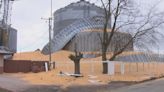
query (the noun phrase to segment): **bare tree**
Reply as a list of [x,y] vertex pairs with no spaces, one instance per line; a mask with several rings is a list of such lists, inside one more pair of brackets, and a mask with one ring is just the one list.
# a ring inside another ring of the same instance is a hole
[[74,50],[75,54],[76,55],[71,54],[69,57],[74,63],[74,74],[80,74],[80,61],[83,57],[83,54],[79,52],[77,52],[76,43],[75,45],[75,52]]
[[[101,41],[102,51],[102,61],[106,61],[107,59],[107,51],[110,44],[114,44],[112,43],[113,39],[115,42],[114,51],[112,51],[112,54],[109,60],[113,60],[119,55],[126,50],[129,45],[133,43],[137,46],[143,47],[147,48],[147,44],[155,45],[153,44],[155,44],[157,40],[156,38],[156,34],[158,34],[158,30],[157,30],[164,22],[163,17],[164,13],[155,11],[156,4],[150,8],[150,10],[142,13],[138,7],[139,6],[135,6],[134,1],[130,0],[100,0],[102,4],[102,6],[104,10],[104,17],[103,15],[104,20],[103,35],[101,36],[99,36]],[[123,38],[119,38],[115,39],[115,37],[114,37],[117,32],[125,32],[131,36],[129,39],[124,42],[124,44],[119,44],[122,39]],[[103,73],[107,73],[107,64],[105,63],[103,63]],[[110,33],[106,30],[111,29]]]

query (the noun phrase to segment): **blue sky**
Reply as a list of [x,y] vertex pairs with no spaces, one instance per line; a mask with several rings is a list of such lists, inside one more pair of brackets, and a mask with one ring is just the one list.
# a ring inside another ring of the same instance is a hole
[[[37,49],[38,48],[42,48],[48,41],[48,24],[46,21],[41,19],[42,17],[44,18],[48,18],[50,15],[50,0],[18,0],[14,2],[12,10],[11,22],[12,26],[18,30],[18,52],[27,51],[33,51]],[[75,2],[80,0],[53,0],[53,11],[54,11],[71,3],[71,2]],[[160,0],[162,1],[159,5],[159,10],[163,10],[164,12],[164,0]],[[160,49],[161,53],[163,51],[164,53],[164,40],[162,44],[162,40],[161,39]],[[149,3],[146,5],[151,5],[155,0],[144,0],[144,3]],[[139,0],[142,1],[143,3],[143,0]],[[88,0],[90,1],[92,0]],[[162,30],[161,32],[163,32]]]

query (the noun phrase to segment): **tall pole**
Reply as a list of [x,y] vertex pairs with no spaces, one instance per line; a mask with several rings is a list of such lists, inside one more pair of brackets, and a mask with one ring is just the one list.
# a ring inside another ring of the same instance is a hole
[[[51,14],[51,19],[52,17],[52,0],[51,1],[51,12],[50,10]],[[51,22],[51,24],[52,24],[52,23]]]
[[52,37],[51,39],[52,33],[52,24],[53,26],[52,22],[52,18],[53,20],[52,15],[52,0],[51,0],[50,4],[51,2],[50,9],[51,7],[50,12],[50,17],[48,19],[46,18],[41,18],[41,19],[48,20],[49,32],[49,69],[52,70],[53,68],[52,55],[52,48],[51,44],[53,43],[51,43]]
[[52,68],[52,60],[51,47],[51,28],[52,30],[51,26],[51,22],[52,18],[47,19],[49,20],[49,52],[50,52],[49,56],[50,68],[51,70]]
[[51,43],[51,38],[52,24],[52,0],[49,1],[51,1],[50,4],[50,12],[49,25],[49,52],[50,50],[49,58],[50,66],[50,70],[54,69],[53,68],[52,56],[51,52],[52,54]]

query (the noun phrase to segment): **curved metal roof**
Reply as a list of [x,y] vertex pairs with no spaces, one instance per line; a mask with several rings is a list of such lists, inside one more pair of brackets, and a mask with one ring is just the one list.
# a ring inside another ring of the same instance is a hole
[[42,53],[44,54],[48,54],[61,50],[74,36],[78,33],[85,30],[85,29],[96,28],[103,28],[104,24],[103,26],[103,20],[99,19],[101,20],[97,20],[96,18],[88,18],[84,19],[85,18],[78,20],[68,26],[62,30],[56,35],[53,38],[51,42],[51,51],[50,53],[49,47],[49,43],[43,48]]

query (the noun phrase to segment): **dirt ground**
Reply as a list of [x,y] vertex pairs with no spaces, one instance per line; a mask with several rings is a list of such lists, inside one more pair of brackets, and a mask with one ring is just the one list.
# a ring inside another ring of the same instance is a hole
[[[65,73],[73,73],[72,63],[70,66],[70,68],[58,64],[56,68],[56,69],[53,70],[48,72],[32,73],[20,73],[8,74],[11,76],[16,77],[24,81],[27,81],[31,86],[25,90],[19,92],[98,92],[111,90],[130,85],[132,84],[130,83],[135,84],[136,82],[140,82],[145,80],[150,79],[153,77],[158,77],[163,76],[164,72],[162,71],[164,67],[163,68],[164,65],[160,64],[148,63],[150,64],[144,64],[144,70],[143,67],[143,63],[137,63],[138,67],[137,69],[136,63],[127,63],[125,64],[126,68],[125,70],[125,74],[123,75],[120,74],[120,63],[116,63],[115,67],[116,71],[114,76],[111,76],[103,74],[102,73],[100,68],[95,68],[94,71],[88,72],[86,72],[90,70],[91,69],[87,67],[88,63],[84,62],[85,63],[81,63],[81,72],[83,76],[78,78],[72,76],[66,75],[60,75],[59,72],[62,71]],[[100,67],[100,62],[95,62],[94,65],[94,67]],[[130,64],[130,68],[129,66]]]
[[[54,60],[56,65],[54,70],[48,72],[32,73],[20,73],[8,74],[11,76],[16,77],[24,81],[26,81],[31,85],[33,85],[31,87],[23,91],[24,92],[99,92],[99,90],[103,90],[116,89],[116,88],[128,85],[126,82],[138,82],[149,79],[153,77],[159,77],[164,75],[164,63],[160,63],[153,62],[145,63],[139,62],[141,63],[134,63],[124,62],[125,68],[125,74],[121,75],[121,67],[120,67],[123,62],[115,62],[115,75],[111,76],[106,74],[102,74],[102,62],[100,61],[101,57],[94,58],[88,59],[82,59],[80,64],[81,68],[81,73],[83,77],[76,78],[69,75],[74,73],[74,66],[73,62],[67,57],[71,54],[71,52],[61,51],[60,52],[54,53],[52,56],[52,60]],[[42,61],[48,60],[48,56],[44,56],[44,55],[37,51],[35,52],[18,53],[14,55],[13,60],[44,60]],[[123,83],[113,83],[113,81],[123,81]],[[64,74],[60,74],[61,70]],[[132,54],[139,54],[136,52]],[[128,54],[129,53],[124,53],[124,55]]]
[[[87,85],[102,84],[107,84],[111,82],[112,81],[125,81],[129,82],[130,81],[134,82],[141,81],[148,79],[152,77],[159,77],[164,75],[164,70],[163,72],[164,65],[163,63],[159,64],[153,63],[145,63],[147,64],[139,63],[125,63],[125,74],[122,75],[120,69],[120,64],[119,62],[115,64],[115,75],[111,76],[107,74],[102,74],[102,63],[97,61],[98,62],[94,62],[93,65],[87,62],[81,62],[81,75],[82,73],[83,77],[76,78],[72,76],[68,75],[71,74],[73,74],[74,71],[73,66],[74,68],[73,63],[68,63],[56,64],[56,69],[53,70],[48,72],[32,73],[16,73],[11,75],[22,79],[23,80],[27,81],[32,84],[36,84],[41,85],[39,84],[48,85],[54,85],[67,87],[73,85]],[[65,74],[61,75],[58,73],[62,71]]]

